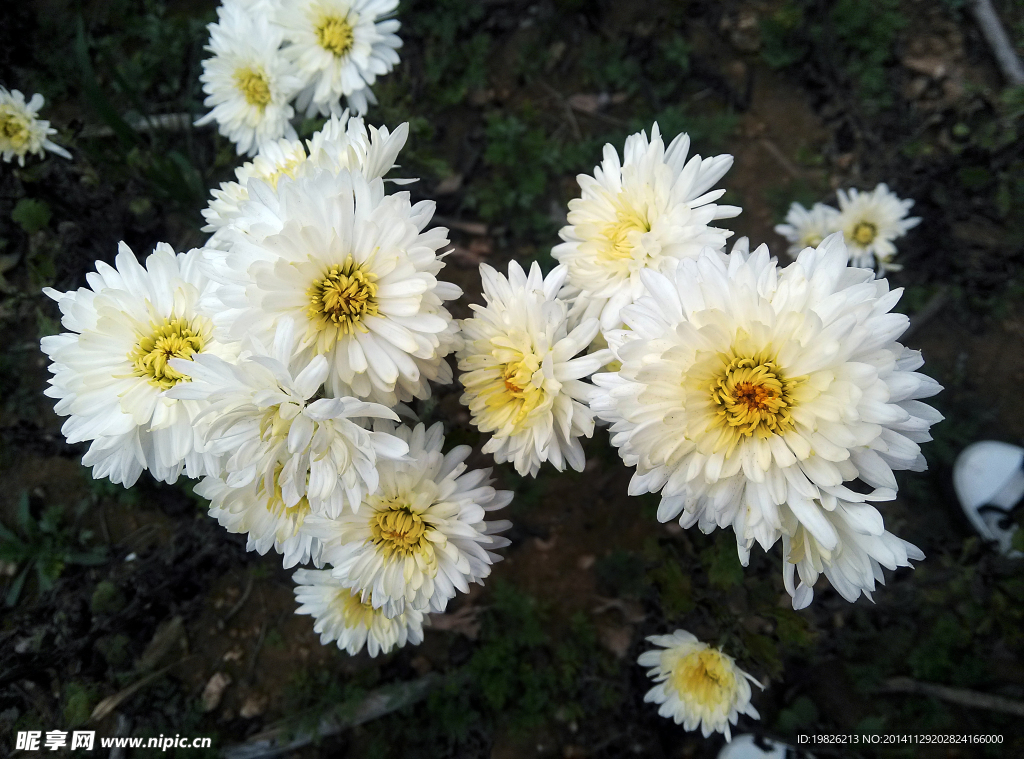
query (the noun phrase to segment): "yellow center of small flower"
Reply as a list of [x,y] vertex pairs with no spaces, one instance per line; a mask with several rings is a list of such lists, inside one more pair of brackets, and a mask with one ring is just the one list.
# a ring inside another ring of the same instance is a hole
[[319,44],[326,50],[339,57],[346,55],[354,45],[354,33],[353,28],[346,18],[334,16],[326,16],[315,26],[315,33]]
[[236,70],[234,76],[235,82],[249,105],[256,106],[262,111],[272,100],[269,79],[262,70],[246,67]]
[[392,508],[377,512],[371,517],[370,526],[372,541],[384,554],[387,559],[396,554],[402,558],[430,552],[430,542],[427,538],[428,525],[418,513],[412,511],[408,506],[392,502]]
[[800,244],[806,247],[817,247],[822,242],[823,238],[820,234],[811,232],[800,239]]
[[707,648],[700,651],[693,652],[678,660],[672,670],[669,680],[673,689],[685,699],[712,709],[733,702],[737,685],[733,666],[719,650],[711,648]]
[[376,298],[377,289],[376,276],[372,273],[364,270],[349,256],[344,265],[331,267],[322,279],[316,280],[307,292],[311,305],[306,309],[309,316],[322,330],[333,326],[343,335],[353,334],[357,329],[365,333],[367,329],[361,322],[365,317],[377,315],[378,309]]
[[866,246],[872,243],[877,234],[877,226],[871,222],[861,221],[853,228],[852,237],[855,242],[862,246]]
[[773,362],[763,355],[752,357],[724,357],[727,361],[724,371],[712,384],[710,389],[712,401],[718,406],[717,417],[729,433],[723,441],[731,449],[738,441],[736,434],[747,437],[755,435],[762,438],[785,433],[793,427],[794,423],[791,416],[792,404],[789,393],[799,380],[786,380]]
[[523,353],[518,359],[501,366],[501,384],[495,383],[486,394],[486,404],[492,411],[496,411],[503,417],[510,417],[514,428],[518,427],[534,409],[543,404],[545,397],[545,392],[533,382],[534,374],[540,370],[541,358],[533,353]]
[[137,344],[128,356],[133,366],[134,376],[147,377],[150,383],[163,389],[167,389],[182,381],[188,381],[189,377],[173,369],[168,363],[171,358],[189,359],[196,353],[201,352],[206,343],[208,334],[198,317],[191,320],[180,318],[169,318],[158,324],[151,324],[152,330],[149,335],[139,335]]
[[375,616],[380,613],[372,607],[372,597],[366,602],[361,601],[361,594],[348,588],[342,588],[337,591],[335,602],[340,612],[346,627],[355,627],[359,626],[370,627]]
[[602,231],[608,242],[607,254],[614,259],[630,258],[633,252],[635,236],[631,233],[638,232],[642,234],[650,231],[651,225],[645,214],[634,207],[623,202],[618,208],[615,222],[606,225]]
[[[278,531],[286,539],[298,533],[305,519],[311,512],[311,508],[306,497],[302,496],[296,504],[289,506],[285,503],[279,478],[284,466],[280,463],[276,465],[273,477],[274,493],[268,496],[266,488],[266,479],[260,478],[256,491],[257,498],[267,498],[266,507],[269,513],[285,521],[285,525],[279,525]],[[290,535],[286,527],[291,526]]]
[[30,140],[30,126],[29,119],[23,114],[9,107],[0,107],[0,135],[11,143],[16,150],[21,148]]
[[297,156],[290,158],[281,166],[276,168],[274,171],[261,175],[262,179],[275,188],[282,177],[294,178],[296,170],[306,159],[305,155]]

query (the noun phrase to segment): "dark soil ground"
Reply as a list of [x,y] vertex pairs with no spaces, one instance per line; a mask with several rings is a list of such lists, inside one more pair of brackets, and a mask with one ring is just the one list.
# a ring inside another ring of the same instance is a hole
[[[161,240],[182,250],[202,243],[200,213],[210,187],[230,176],[236,161],[230,146],[209,131],[139,133],[119,117],[201,111],[198,72],[214,4],[195,0],[50,0],[0,8],[0,84],[47,95],[47,112],[75,157],[0,169],[0,520],[16,537],[4,537],[0,585],[8,600],[0,625],[0,754],[11,754],[17,729],[93,729],[100,736],[211,735],[215,752],[269,734],[283,745],[320,725],[359,723],[382,694],[427,693],[415,703],[285,753],[299,757],[714,757],[724,740],[686,733],[642,701],[649,684],[635,661],[649,636],[682,627],[722,646],[770,687],[753,697],[762,720],[741,719],[738,729],[795,743],[801,733],[871,736],[999,735],[1002,744],[815,746],[815,756],[1024,756],[1020,716],[892,690],[895,677],[1024,702],[1024,565],[999,557],[973,537],[951,493],[950,468],[958,450],[975,439],[1024,440],[1024,338],[1023,92],[1006,88],[962,1],[761,0],[625,3],[596,0],[412,0],[401,3],[403,62],[379,87],[369,122],[413,123],[402,172],[423,177],[411,192],[434,199],[455,246],[444,274],[467,290],[456,316],[479,297],[478,264],[537,259],[546,265],[579,171],[591,171],[602,147],[658,120],[667,135],[689,130],[697,153],[733,153],[726,200],[745,208],[730,228],[782,254],[786,245],[772,230],[792,200],[834,202],[833,189],[887,182],[925,220],[900,244],[902,271],[892,276],[914,325],[906,343],[925,352],[926,370],[947,388],[935,401],[947,417],[926,449],[930,471],[901,478],[900,500],[884,510],[888,529],[922,547],[928,557],[917,569],[891,573],[873,600],[849,604],[821,582],[812,609],[793,613],[781,584],[781,557],[756,555],[742,572],[729,534],[707,536],[657,524],[654,498],[627,498],[629,476],[600,430],[589,445],[587,471],[522,480],[509,467],[496,468],[503,485],[514,489],[512,545],[488,582],[435,618],[424,643],[374,660],[321,646],[308,618],[295,616],[291,580],[277,557],[245,553],[243,540],[220,529],[188,486],[141,483],[130,491],[91,480],[42,391],[48,372],[37,339],[57,331],[56,310],[39,288],[78,288],[96,259],[112,260],[121,239],[143,255]],[[451,444],[481,442],[452,386],[418,409],[424,420],[445,420]],[[1024,3],[998,3],[1014,38],[1024,41]]]

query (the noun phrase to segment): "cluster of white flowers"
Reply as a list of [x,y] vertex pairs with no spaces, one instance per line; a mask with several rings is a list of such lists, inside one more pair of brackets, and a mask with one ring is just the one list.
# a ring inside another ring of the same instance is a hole
[[392,17],[399,0],[225,0],[218,10],[218,21],[209,25],[210,41],[206,49],[214,56],[203,62],[203,90],[207,95],[204,104],[212,110],[196,123],[201,125],[215,121],[221,133],[235,143],[238,154],[254,155],[262,146],[283,138],[293,140],[297,136],[290,120],[296,115],[340,115],[344,107],[362,116],[376,100],[371,89],[377,77],[388,73],[400,61],[397,51],[403,43],[396,33],[401,24]]
[[48,138],[58,131],[49,126],[49,121],[38,118],[38,113],[44,104],[44,97],[37,93],[27,103],[23,94],[18,90],[11,91],[0,85],[0,154],[4,162],[8,163],[17,158],[19,165],[24,166],[26,155],[32,154],[42,157],[47,150],[70,160],[71,155],[63,148],[55,144]]
[[[491,485],[490,470],[468,470],[469,446],[444,451],[443,427],[399,424],[411,401],[454,379],[448,357],[455,354],[472,423],[490,437],[482,449],[524,476],[537,476],[542,464],[584,470],[582,441],[603,420],[625,464],[636,467],[629,494],[661,492],[658,519],[708,531],[731,526],[744,566],[755,541],[767,550],[782,539],[785,585],[798,609],[809,604],[821,573],[849,602],[871,593],[889,570],[924,557],[917,548],[887,532],[875,504],[896,498],[895,470],[925,468],[920,446],[941,416],[921,401],[942,389],[919,370],[921,355],[896,342],[909,320],[892,310],[901,296],[870,270],[848,266],[868,254],[887,262],[884,245],[915,222],[893,212],[884,184],[872,194],[840,194],[843,211],[791,211],[791,233],[805,245],[787,267],[741,239],[727,252],[729,232],[709,225],[741,210],[717,203],[732,157],[690,157],[685,133],[666,146],[657,128],[628,137],[622,159],[610,144],[593,176],[580,175],[581,197],[571,202],[551,273],[510,263],[507,275],[481,265],[483,300],[472,318],[454,322],[445,304],[463,291],[439,279],[446,229],[428,229],[434,205],[384,188],[409,130],[373,129],[345,112],[305,143],[248,125],[246,146],[262,142],[256,156],[215,192],[206,212],[207,245],[180,255],[161,244],[142,266],[124,245],[113,267],[102,263],[78,292],[45,291],[59,303],[67,333],[42,340],[54,374],[50,391],[70,442],[91,441],[84,462],[99,476],[130,486],[147,469],[160,481],[193,476],[221,526],[247,535],[249,549],[283,554],[285,567],[313,563],[295,574],[300,613],[312,615],[323,642],[374,655],[422,638],[426,616],[488,576],[510,523],[486,518],[513,497]],[[303,70],[305,99],[317,106],[366,87],[391,59],[373,52],[398,23],[372,21],[395,7],[389,0],[233,0],[212,30],[218,58],[206,75],[266,98],[259,113],[288,125],[288,78]],[[748,676],[726,655],[679,631],[650,640],[666,648],[640,657],[658,683],[646,697],[687,729],[728,732],[740,712],[755,717]],[[267,51],[286,41],[279,60],[261,62],[251,46],[268,40]],[[235,95],[222,122],[252,125]],[[343,52],[352,54],[352,70],[327,66]]]
[[[359,119],[334,118],[307,143],[271,143],[229,183],[216,190],[206,215],[213,235],[205,247],[177,255],[163,243],[141,264],[123,244],[113,267],[99,261],[85,288],[70,292],[44,291],[59,304],[66,333],[42,339],[42,349],[52,359],[50,396],[58,399],[56,412],[69,417],[62,429],[70,442],[91,442],[84,461],[99,476],[130,487],[146,469],[159,481],[174,482],[181,474],[202,479],[194,490],[211,501],[210,515],[230,532],[246,534],[250,551],[282,553],[286,568],[311,562],[317,569],[296,572],[299,613],[314,615],[320,638],[356,654],[365,645],[371,655],[421,639],[425,612],[442,612],[451,598],[488,576],[510,523],[485,516],[511,502],[511,492],[494,490],[488,470],[467,470],[468,446],[443,453],[443,425],[399,424],[403,402],[430,397],[430,381],[449,383],[453,376],[445,357],[459,346],[458,327],[443,304],[462,295],[458,287],[438,280],[446,229],[426,229],[434,212],[432,202],[411,203],[407,192],[386,193],[383,179],[404,143],[408,128],[368,130]],[[573,378],[559,377],[576,394]]]
[[876,269],[881,274],[903,268],[892,261],[897,252],[894,242],[920,223],[920,218],[907,216],[915,201],[908,199],[901,199],[889,190],[886,184],[880,183],[872,192],[861,192],[855,189],[837,191],[839,209],[817,202],[810,210],[795,202],[791,205],[784,223],[776,226],[775,231],[789,241],[788,253],[795,258],[805,247],[816,247],[832,233],[842,232],[849,250],[852,266]]
[[[821,573],[850,602],[884,582],[881,567],[896,569],[924,556],[917,548],[886,531],[874,503],[896,498],[895,470],[926,468],[920,447],[941,415],[920,401],[940,391],[940,385],[916,371],[924,361],[896,340],[909,324],[906,316],[891,312],[901,295],[868,270],[848,266],[891,258],[891,240],[918,221],[904,218],[911,201],[898,201],[883,184],[872,193],[840,193],[841,212],[823,206],[791,212],[796,261],[782,268],[763,245],[752,253],[744,238],[726,253],[727,231],[708,226],[713,220],[735,216],[740,209],[715,204],[724,191],[711,189],[731,165],[731,156],[687,159],[688,139],[682,134],[666,148],[655,124],[650,139],[642,132],[627,139],[622,160],[610,144],[593,176],[579,176],[582,197],[569,203],[568,224],[552,253],[569,271],[559,297],[567,302],[570,323],[598,317],[601,325],[590,356],[606,370],[593,376],[595,388],[584,396],[592,414],[610,424],[611,440],[626,464],[637,468],[629,494],[661,492],[660,518],[707,531],[732,526],[744,566],[755,541],[766,550],[783,540],[784,583],[798,609],[809,604]],[[510,392],[527,386],[516,373],[515,339],[504,338],[505,353],[499,360],[465,365],[467,397],[482,429],[496,430],[489,448],[533,472],[543,459],[534,438],[512,436],[509,425],[533,410],[525,393],[520,409],[505,409],[492,401],[503,379]],[[533,373],[533,387],[544,388],[548,374]],[[479,328],[472,346],[488,335]],[[580,339],[593,335],[579,327]]]

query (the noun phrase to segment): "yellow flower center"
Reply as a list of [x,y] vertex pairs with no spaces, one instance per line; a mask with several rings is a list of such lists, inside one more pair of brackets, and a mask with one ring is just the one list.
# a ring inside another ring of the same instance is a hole
[[152,331],[149,335],[139,335],[137,344],[128,357],[134,368],[134,376],[148,377],[150,383],[163,389],[167,389],[182,381],[188,381],[189,377],[173,369],[167,362],[172,358],[190,359],[195,353],[201,352],[208,338],[208,332],[197,316],[191,320],[180,318],[168,318],[159,324],[151,323]]
[[374,618],[379,612],[372,607],[372,595],[365,603],[361,599],[361,593],[347,588],[340,588],[337,593],[335,603],[339,609],[346,627],[355,627],[359,626],[370,627]]
[[871,222],[861,221],[853,228],[852,239],[861,246],[866,246],[872,243],[877,234],[877,226]]
[[325,16],[315,28],[317,40],[321,47],[339,57],[346,55],[354,45],[354,33],[353,28],[346,18],[334,16]]
[[823,238],[820,234],[811,232],[800,239],[800,244],[806,247],[817,247],[822,242]]
[[715,709],[731,703],[734,699],[737,685],[733,666],[720,651],[711,647],[688,654],[675,663],[668,681],[681,697],[711,709]]
[[294,178],[296,170],[306,159],[305,155],[300,156],[296,156],[287,160],[282,166],[278,167],[273,171],[260,176],[275,189],[280,179],[286,176],[290,178]]
[[364,332],[368,330],[361,322],[364,318],[378,314],[376,298],[377,288],[375,274],[362,270],[349,255],[344,265],[331,267],[323,278],[314,282],[307,292],[311,303],[306,312],[322,330],[331,327],[337,328],[342,335],[352,334],[357,330]]
[[283,518],[292,528],[292,535],[297,534],[305,519],[311,512],[311,508],[306,497],[302,496],[296,504],[289,506],[285,503],[279,478],[284,466],[280,463],[276,465],[273,479],[274,493],[268,496],[265,484],[265,479],[261,478],[257,486],[256,495],[260,498],[267,498],[266,506],[269,513],[279,518]]
[[631,233],[638,232],[642,234],[650,231],[651,225],[645,214],[633,206],[623,202],[618,207],[615,222],[607,224],[602,231],[608,242],[607,254],[614,259],[630,258],[635,244],[635,236]]
[[9,107],[1,107],[0,112],[0,134],[4,139],[9,140],[15,149],[21,149],[30,139],[30,123],[28,118],[23,114]]
[[260,69],[246,67],[236,70],[234,76],[235,82],[249,104],[257,107],[262,111],[272,100],[269,80],[265,73]]
[[523,353],[518,359],[505,364],[501,370],[501,383],[492,386],[486,396],[486,405],[491,409],[511,417],[513,427],[518,427],[530,413],[544,402],[545,396],[543,389],[534,385],[533,378],[536,372],[540,370],[541,361],[538,355],[531,353]]
[[408,506],[392,502],[389,510],[376,512],[371,518],[370,525],[372,541],[384,554],[387,559],[396,554],[402,558],[420,554],[429,554],[432,550],[427,535],[428,525],[419,514],[412,511]]
[[738,441],[738,436],[749,437],[755,435],[762,438],[785,433],[795,426],[791,416],[792,404],[789,394],[800,380],[786,380],[772,361],[760,354],[754,357],[724,357],[728,362],[723,373],[713,382],[710,388],[712,401],[718,406],[717,417],[730,433],[723,442],[729,445],[730,450]]

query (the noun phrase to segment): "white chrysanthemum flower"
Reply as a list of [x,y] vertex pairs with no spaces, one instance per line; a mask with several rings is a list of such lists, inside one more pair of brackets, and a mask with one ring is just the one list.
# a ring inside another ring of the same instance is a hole
[[838,221],[839,211],[832,207],[821,203],[815,203],[811,209],[804,208],[800,203],[794,202],[787,213],[784,224],[776,225],[774,230],[789,241],[788,254],[793,258],[806,247],[816,247],[829,235],[839,230]]
[[272,549],[283,556],[283,565],[286,569],[311,562],[318,567],[322,566],[322,542],[303,529],[305,519],[310,513],[309,503],[304,497],[294,506],[287,506],[276,478],[269,490],[263,479],[255,479],[242,486],[231,486],[223,477],[207,476],[193,488],[196,494],[210,501],[209,515],[230,533],[247,535],[246,550],[265,555]]
[[247,187],[249,179],[256,178],[276,188],[278,180],[285,176],[294,177],[298,169],[308,158],[302,141],[283,139],[264,142],[254,160],[235,169],[236,181],[221,183],[219,188],[211,191],[212,199],[202,213],[207,223],[201,231],[214,233],[214,237],[206,243],[208,247],[219,247],[219,230],[228,225],[240,214],[240,207],[249,197]]
[[[509,544],[508,540],[496,534],[512,526],[506,521],[484,521],[487,512],[505,507],[512,499],[511,491],[496,491],[490,484],[490,469],[468,471],[464,462],[471,452],[470,446],[458,446],[445,455],[440,451],[444,440],[441,422],[427,430],[421,423],[412,429],[402,426],[393,432],[409,443],[409,462],[383,461],[379,462],[380,489],[366,499],[356,514],[346,513],[333,520],[310,517],[306,529],[324,542],[324,559],[335,567],[335,575],[349,580],[373,606],[391,618],[409,608],[442,612],[457,590],[468,592],[468,582],[481,582],[489,575],[491,565],[502,557],[490,552]],[[376,423],[381,431],[394,430],[388,423]]]
[[461,381],[465,389],[460,401],[471,409],[473,425],[493,435],[482,450],[493,455],[497,462],[513,461],[518,474],[536,476],[543,461],[549,461],[561,472],[566,464],[581,472],[586,462],[579,437],[593,435],[594,417],[586,404],[595,388],[583,380],[613,357],[609,350],[581,355],[600,330],[597,318],[587,319],[570,331],[567,304],[556,297],[566,277],[566,266],[558,266],[545,278],[535,262],[528,276],[514,260],[509,266],[508,279],[486,264],[480,268],[486,306],[472,305],[476,317],[461,322],[464,345],[458,354]]
[[409,643],[417,646],[423,639],[424,616],[422,612],[409,608],[392,618],[386,616],[368,601],[363,601],[360,592],[352,588],[346,581],[334,577],[329,570],[300,570],[293,575],[297,586],[294,590],[297,601],[301,604],[295,613],[312,615],[315,620],[314,631],[320,634],[320,642],[324,645],[336,640],[338,648],[356,656],[365,646],[371,658],[381,653],[386,654]]
[[56,129],[49,126],[49,121],[38,118],[37,114],[44,104],[44,97],[37,93],[27,103],[23,94],[18,90],[10,91],[0,85],[0,154],[5,162],[11,162],[16,156],[20,166],[24,166],[26,154],[42,156],[46,150],[68,159],[72,158],[70,152],[50,141],[49,136],[57,133]]
[[58,399],[56,413],[70,416],[61,429],[70,443],[93,441],[82,463],[93,468],[93,476],[132,486],[145,468],[159,481],[174,482],[183,469],[193,479],[220,469],[215,457],[205,452],[200,425],[196,424],[200,403],[167,398],[163,391],[190,380],[186,372],[170,366],[169,359],[211,355],[231,359],[236,347],[218,342],[211,321],[196,310],[206,279],[198,267],[199,251],[176,255],[168,245],[160,243],[141,267],[129,247],[121,242],[114,267],[97,261],[96,272],[86,275],[90,287],[64,293],[47,288],[43,292],[59,304],[66,333],[42,338],[42,349],[53,362],[50,369],[54,375],[45,394]]
[[290,101],[301,85],[290,62],[279,50],[283,38],[280,30],[270,22],[266,14],[252,11],[237,3],[227,3],[218,9],[219,21],[209,25],[210,43],[205,49],[213,54],[212,58],[203,61],[203,73],[200,77],[206,97],[204,105],[213,109],[196,122],[197,127],[216,120],[220,133],[235,143],[238,154],[254,155],[262,144],[282,138],[296,139],[296,133],[289,121],[294,114]]
[[190,366],[172,359],[171,366],[182,371],[189,370],[192,381],[169,390],[167,396],[203,402],[206,406],[203,416],[211,420],[205,432],[205,443],[212,452],[224,455],[224,475],[227,486],[244,487],[255,481],[258,495],[294,515],[298,527],[307,512],[336,517],[347,503],[354,511],[378,486],[377,465],[381,459],[403,459],[408,451],[408,444],[391,434],[366,430],[359,424],[375,418],[399,419],[389,408],[350,397],[313,399],[329,373],[326,358],[318,355],[305,364],[294,362],[294,324],[289,320],[281,320],[270,352],[255,342],[254,351],[231,363],[214,356],[197,356]]
[[740,713],[759,720],[759,713],[751,703],[751,683],[763,688],[755,678],[738,667],[732,657],[700,641],[690,633],[680,629],[669,635],[649,636],[647,640],[662,648],[644,652],[638,659],[639,665],[650,668],[647,675],[657,683],[645,696],[645,702],[659,704],[659,715],[673,720],[689,731],[700,729],[705,738],[714,732],[724,733],[727,741],[731,740],[730,724],[736,726]]
[[317,172],[311,176],[280,180],[275,191],[262,182],[250,180],[244,212],[225,232],[225,250],[203,249],[210,275],[220,283],[206,303],[217,325],[238,339],[249,333],[268,343],[280,319],[293,318],[299,326],[301,356],[325,355],[330,369],[326,388],[334,396],[351,395],[387,405],[430,396],[428,381],[451,383],[451,369],[443,359],[458,344],[456,326],[442,302],[460,297],[461,288],[436,278],[444,264],[436,252],[448,242],[444,227],[424,231],[435,207],[429,200],[412,205],[407,192],[385,195],[382,179],[367,180],[358,172]]
[[785,587],[793,599],[793,608],[799,610],[809,605],[813,599],[813,586],[823,572],[836,590],[849,602],[855,602],[862,593],[870,600],[876,582],[885,585],[882,567],[890,569],[911,566],[910,560],[922,560],[926,557],[917,547],[885,530],[882,515],[872,506],[865,503],[850,503],[840,499],[833,511],[822,510],[821,515],[827,520],[840,539],[833,550],[822,545],[807,528],[803,526],[787,507],[783,507],[783,559]]
[[[351,118],[345,113],[341,117],[333,116],[308,142],[309,155],[301,141],[285,139],[264,143],[254,160],[244,164],[235,171],[237,181],[221,183],[220,188],[212,191],[213,198],[203,213],[207,222],[202,231],[216,233],[240,215],[242,204],[249,198],[247,186],[250,179],[258,179],[275,188],[282,177],[294,177],[318,168],[338,173],[343,170],[358,170],[369,180],[382,177],[392,168],[408,137],[408,123],[403,123],[392,133],[386,128],[366,127],[360,117]],[[218,235],[206,245],[220,248]]]
[[[685,528],[699,522],[703,531],[733,525],[744,565],[754,539],[767,550],[787,528],[780,507],[784,504],[825,550],[836,550],[842,538],[824,512],[834,511],[839,499],[854,503],[892,498],[896,487],[893,469],[923,470],[926,466],[919,443],[930,439],[928,428],[943,417],[919,400],[942,389],[934,380],[914,371],[922,365],[920,354],[894,342],[909,324],[906,315],[890,312],[901,295],[867,270],[848,268],[848,252],[838,232],[816,249],[804,249],[795,262],[780,270],[764,245],[749,255],[706,252],[698,260],[682,262],[672,277],[648,271],[643,278],[650,294],[622,312],[628,328],[609,340],[623,366],[618,373],[594,375],[598,391],[590,404],[597,415],[611,422],[612,441],[627,464],[638,466],[629,493],[662,492],[659,520],[678,518]],[[843,484],[858,478],[878,490],[871,495],[857,493]]]
[[370,89],[378,76],[386,74],[400,61],[397,51],[403,43],[396,33],[401,26],[397,20],[384,17],[394,13],[399,0],[287,0],[279,6],[276,21],[283,30],[287,44],[283,52],[293,63],[305,85],[296,104],[301,109],[305,108],[308,116],[318,112],[324,115],[341,112],[340,98],[345,97],[349,108],[362,115],[374,100]]
[[679,260],[695,258],[705,246],[721,251],[730,232],[709,226],[713,220],[733,217],[741,213],[738,207],[715,204],[725,190],[710,190],[734,162],[730,154],[703,159],[696,154],[688,161],[689,135],[679,134],[666,149],[657,124],[653,124],[650,142],[643,131],[626,138],[622,163],[613,145],[605,145],[602,164],[595,168],[594,176],[578,175],[582,196],[569,202],[568,225],[558,233],[564,241],[552,250],[553,257],[569,267],[568,282],[588,300],[604,300],[600,318],[603,331],[621,326],[620,310],[644,293],[640,273],[646,270],[669,271]]
[[903,236],[922,221],[919,217],[906,218],[915,201],[908,199],[902,200],[888,189],[886,184],[880,183],[872,192],[860,192],[855,189],[837,191],[840,211],[835,227],[842,231],[851,253],[851,265],[869,268],[876,268],[881,272],[898,270],[902,267],[890,263],[897,251],[893,241]]

